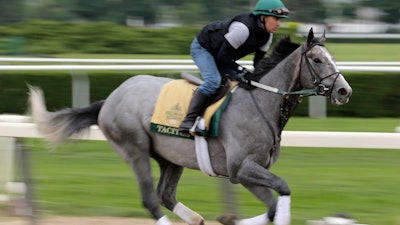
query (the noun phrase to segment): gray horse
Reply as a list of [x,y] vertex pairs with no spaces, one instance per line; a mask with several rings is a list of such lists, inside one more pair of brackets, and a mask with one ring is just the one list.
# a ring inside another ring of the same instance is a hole
[[[275,225],[290,225],[290,190],[288,184],[281,178],[268,170],[278,158],[280,151],[280,138],[282,130],[298,104],[301,96],[315,94],[327,96],[333,105],[341,105],[347,103],[353,91],[339,71],[331,55],[324,46],[325,35],[316,39],[311,28],[306,42],[300,46],[287,40],[279,42],[271,54],[256,67],[255,74],[260,76],[259,83],[253,82],[259,88],[249,91],[239,88],[233,93],[220,121],[219,136],[207,138],[211,164],[215,173],[228,178],[234,184],[240,183],[266,205],[268,209],[264,214],[246,219],[239,219],[232,215],[223,215],[217,220],[226,225],[265,225],[273,221]],[[157,98],[161,88],[172,79],[143,75],[130,78],[113,91],[107,99],[82,108],[70,108],[53,112],[48,112],[45,105],[43,94],[39,88],[30,87],[30,95],[32,115],[38,129],[49,142],[59,143],[94,124],[98,124],[110,144],[132,169],[140,187],[143,204],[155,219],[157,225],[168,225],[172,224],[160,207],[164,206],[190,225],[204,225],[203,217],[190,209],[176,199],[176,189],[184,168],[199,169],[193,140],[169,136],[151,132],[150,123]],[[150,159],[155,159],[160,167],[160,177],[156,190],[153,182]],[[280,195],[275,199],[273,191]]]

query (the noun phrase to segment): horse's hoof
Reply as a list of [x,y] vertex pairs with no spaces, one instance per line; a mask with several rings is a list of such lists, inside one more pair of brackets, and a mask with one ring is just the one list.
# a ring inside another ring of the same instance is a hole
[[235,220],[238,220],[238,217],[236,215],[232,214],[224,214],[220,216],[217,219],[217,221],[224,225],[235,225]]

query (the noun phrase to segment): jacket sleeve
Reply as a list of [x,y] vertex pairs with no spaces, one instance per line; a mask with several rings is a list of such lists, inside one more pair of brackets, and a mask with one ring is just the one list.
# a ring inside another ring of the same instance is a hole
[[253,63],[253,67],[255,68],[259,61],[265,56],[266,52],[259,50],[257,51],[256,51],[254,56]]
[[272,43],[273,37],[273,33],[271,33],[269,34],[269,38],[267,42],[259,49],[255,52],[255,55],[253,61],[253,66],[256,67],[257,63],[263,58],[270,47]]
[[235,49],[232,46],[225,38],[217,54],[217,61],[227,67],[233,70],[238,72],[239,68],[241,67],[231,56],[233,53]]

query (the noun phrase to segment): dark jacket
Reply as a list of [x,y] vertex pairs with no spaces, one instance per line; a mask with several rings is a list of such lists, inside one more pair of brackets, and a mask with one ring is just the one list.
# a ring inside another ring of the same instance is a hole
[[[198,33],[197,38],[201,46],[208,50],[214,57],[218,65],[222,65],[237,71],[239,66],[235,61],[254,52],[256,53],[254,60],[255,63],[264,56],[265,52],[259,50],[262,46],[266,44],[269,39],[270,35],[264,28],[259,19],[251,13],[245,13],[234,16],[234,18],[229,21],[221,21],[213,22],[207,25]],[[240,22],[247,26],[249,30],[249,37],[238,49],[234,49],[225,38],[224,36],[228,31],[230,24],[235,21]]]

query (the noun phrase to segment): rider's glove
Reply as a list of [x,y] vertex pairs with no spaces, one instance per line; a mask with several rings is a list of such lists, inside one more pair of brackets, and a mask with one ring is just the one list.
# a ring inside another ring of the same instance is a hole
[[257,87],[250,84],[251,80],[252,80],[253,74],[245,68],[241,66],[240,65],[237,71],[237,74],[239,79],[238,79],[240,83],[239,82],[239,87],[243,88],[247,90],[252,90]]

